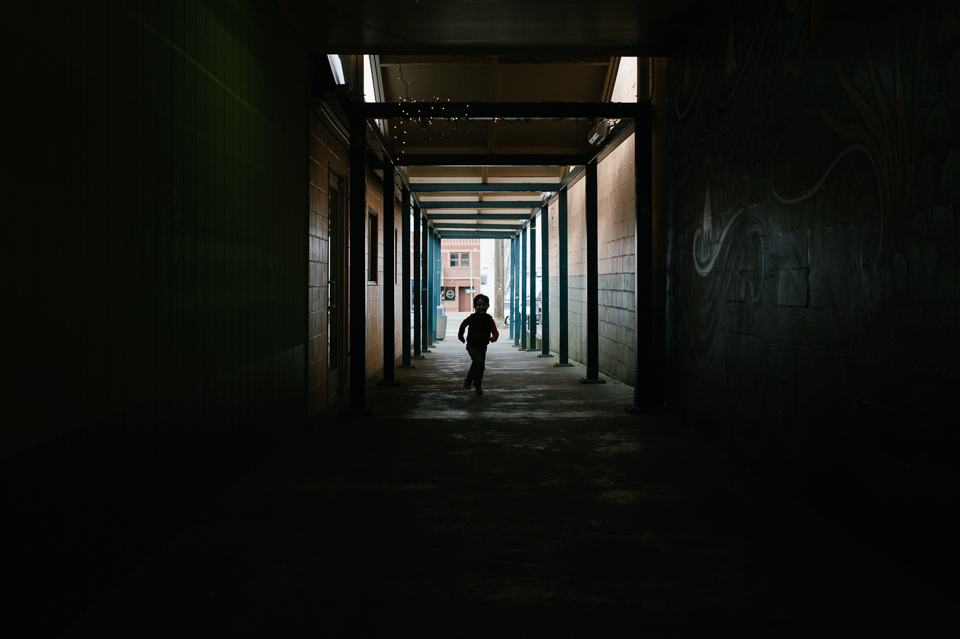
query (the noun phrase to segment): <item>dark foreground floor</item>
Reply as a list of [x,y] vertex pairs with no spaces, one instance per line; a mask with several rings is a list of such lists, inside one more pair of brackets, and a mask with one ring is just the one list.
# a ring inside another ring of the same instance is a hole
[[413,371],[398,371],[401,388],[369,387],[370,417],[331,416],[291,438],[204,513],[120,583],[68,629],[66,637],[191,637],[422,636],[426,637],[683,636],[949,636],[958,628],[956,606],[752,473],[738,467],[667,416],[629,416],[624,410],[632,390],[619,384],[579,385],[584,368],[561,368],[502,342],[490,348],[484,397],[460,387],[468,360],[460,344],[448,338]]

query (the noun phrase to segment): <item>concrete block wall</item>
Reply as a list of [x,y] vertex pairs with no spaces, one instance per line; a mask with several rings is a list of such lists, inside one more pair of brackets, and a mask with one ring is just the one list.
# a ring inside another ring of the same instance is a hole
[[554,198],[548,205],[547,213],[549,222],[547,251],[549,264],[549,276],[548,281],[550,296],[548,311],[550,315],[549,340],[551,351],[559,351],[560,320],[559,311],[559,226],[558,216],[559,206],[558,198]]
[[[303,422],[306,379],[308,204],[308,137],[306,103],[310,82],[310,57],[276,3],[266,0],[162,2],[54,2],[14,3],[6,8],[5,20],[18,26],[6,36],[9,64],[5,66],[6,166],[4,270],[8,275],[8,326],[0,436],[0,486],[5,535],[4,576],[18,594],[6,600],[7,624],[43,636],[173,532],[269,444]],[[30,615],[27,627],[16,616]]]
[[[586,362],[586,320],[585,309],[586,291],[585,287],[586,277],[585,197],[585,182],[581,179],[568,190],[568,304],[568,335],[569,357],[572,362]],[[554,338],[554,331],[559,330],[559,322],[551,322],[551,343],[558,343]]]
[[917,551],[958,533],[945,517],[960,498],[960,431],[957,426],[958,351],[956,278],[960,169],[960,14],[954,2],[832,8],[814,17],[807,4],[721,3],[702,18],[703,35],[671,63],[668,306],[669,405],[688,422],[743,462],[884,537],[913,540]]
[[635,236],[636,201],[634,180],[635,172],[635,137],[631,135],[598,164],[598,192],[599,318],[599,365],[604,372],[629,385],[636,384],[636,351]]
[[[634,160],[634,137],[630,136],[598,164],[599,342],[599,366],[602,373],[630,385],[635,384],[636,348],[634,217],[635,213]],[[568,344],[570,361],[586,362],[586,332],[585,291],[586,273],[585,181],[581,179],[570,188],[568,194]],[[559,343],[559,276],[557,203],[555,199],[549,206],[550,304],[550,347],[556,351]]]

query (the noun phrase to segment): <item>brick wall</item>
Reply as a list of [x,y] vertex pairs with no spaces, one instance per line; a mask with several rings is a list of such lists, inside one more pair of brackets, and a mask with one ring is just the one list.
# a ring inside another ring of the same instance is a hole
[[[329,207],[330,171],[331,167],[342,176],[348,176],[348,151],[346,143],[334,133],[330,126],[312,111],[310,117],[310,142],[309,205],[310,229],[309,233],[308,332],[307,388],[308,414],[315,414],[330,403],[328,372],[328,293],[330,246],[330,214]],[[348,232],[346,206],[348,191],[345,180],[341,187],[344,215],[340,222],[345,236]],[[346,341],[345,333],[340,337]],[[341,282],[341,286],[346,286],[346,282]]]
[[[343,218],[340,223],[344,237],[343,258],[344,315],[345,327],[336,348],[342,348],[343,362],[339,372],[342,385],[349,379],[349,290],[347,278],[349,259],[349,232],[350,218],[348,181],[350,177],[347,145],[323,119],[311,112],[310,119],[310,179],[309,298],[308,355],[307,374],[309,414],[315,414],[336,399],[330,394],[328,372],[328,297],[330,230],[329,191],[329,168],[333,167],[347,180],[342,184]],[[384,274],[385,229],[382,196],[382,180],[372,170],[366,177],[366,209],[377,212],[377,275],[375,284],[368,282],[365,289],[367,322],[366,327],[366,375],[371,378],[381,372],[384,368],[383,307],[384,290],[389,290],[395,305],[395,358],[399,358],[401,353],[399,325],[402,289],[399,282],[402,263],[400,237],[401,220],[399,207],[394,207],[396,275],[392,282],[385,282]],[[370,254],[365,250],[365,261]],[[367,261],[362,267],[367,270]]]

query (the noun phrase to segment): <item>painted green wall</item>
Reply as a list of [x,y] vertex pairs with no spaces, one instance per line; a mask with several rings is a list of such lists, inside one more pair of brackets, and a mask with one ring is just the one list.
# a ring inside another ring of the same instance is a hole
[[282,12],[270,0],[71,0],[23,4],[6,12],[14,28],[5,65],[6,161],[4,223],[8,319],[12,319],[0,435],[5,507],[20,555],[13,563],[30,571],[16,576],[25,595],[39,589],[46,601],[61,601],[64,615],[100,584],[141,557],[193,513],[261,448],[298,424],[304,413],[305,381],[307,206],[307,101],[311,59]]

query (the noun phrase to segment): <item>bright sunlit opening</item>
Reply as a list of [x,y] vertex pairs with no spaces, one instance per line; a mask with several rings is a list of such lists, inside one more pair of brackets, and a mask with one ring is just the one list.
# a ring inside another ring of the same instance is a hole
[[346,84],[345,79],[340,58],[339,55],[333,54],[328,54],[328,61],[329,63],[336,82],[339,85]]
[[377,100],[375,93],[372,68],[370,61],[370,57],[367,55],[363,55],[364,69],[364,102],[376,102]]
[[612,95],[611,102],[637,102],[637,57],[621,57]]

